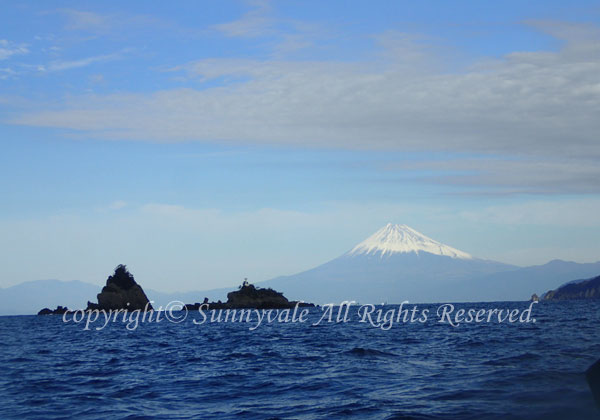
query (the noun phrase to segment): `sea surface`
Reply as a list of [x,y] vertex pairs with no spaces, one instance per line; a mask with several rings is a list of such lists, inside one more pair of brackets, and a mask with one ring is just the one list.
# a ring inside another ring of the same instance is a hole
[[[471,323],[454,327],[434,316],[440,305],[418,305],[419,312],[428,307],[430,315],[426,323],[396,323],[387,331],[359,321],[358,306],[350,309],[348,322],[322,322],[316,325],[324,310],[313,307],[305,322],[269,323],[250,330],[255,323],[236,322],[195,324],[203,319],[199,313],[189,313],[183,322],[140,322],[137,328],[129,331],[123,322],[109,323],[104,329],[94,330],[103,323],[93,323],[88,331],[83,323],[64,322],[60,316],[20,316],[0,318],[0,419],[334,419],[338,418],[379,419],[594,419],[600,418],[584,376],[585,369],[600,357],[600,302],[574,302],[545,302],[533,306],[532,315],[536,323]],[[528,302],[457,304],[455,308],[528,308]],[[398,306],[386,305],[386,311]]]

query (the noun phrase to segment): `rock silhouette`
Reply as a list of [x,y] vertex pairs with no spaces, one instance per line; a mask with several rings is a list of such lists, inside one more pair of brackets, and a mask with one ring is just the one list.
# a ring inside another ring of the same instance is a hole
[[115,268],[113,275],[109,276],[106,283],[101,292],[97,295],[98,303],[88,302],[87,310],[117,310],[121,309],[132,310],[154,310],[142,288],[135,280],[132,274],[127,270],[126,266],[121,264]]
[[[269,288],[265,289],[256,287],[250,284],[245,281],[239,290],[227,293],[228,302],[222,303],[221,301],[208,303],[208,299],[204,299],[204,304],[208,304],[208,309],[245,309],[249,308],[256,309],[281,309],[292,308],[298,305],[304,307],[313,307],[315,304],[293,301],[289,301],[282,293]],[[188,310],[198,310],[201,305],[198,303],[185,305]]]
[[56,309],[52,310],[48,308],[45,308],[39,311],[37,315],[62,315],[66,313],[70,312],[67,307],[64,307],[59,305]]

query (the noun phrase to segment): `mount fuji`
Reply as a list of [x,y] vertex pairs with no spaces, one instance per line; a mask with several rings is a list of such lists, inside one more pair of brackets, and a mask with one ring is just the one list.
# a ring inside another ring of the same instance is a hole
[[378,255],[382,258],[395,253],[415,253],[424,252],[432,254],[468,260],[474,257],[464,252],[448,246],[429,238],[406,225],[393,225],[389,223],[368,238],[354,247],[348,254],[352,256],[365,255]]
[[496,273],[512,271],[518,267],[494,261],[479,259],[465,252],[439,242],[405,225],[388,224],[346,253],[335,259],[315,268],[290,276],[282,276],[259,284],[265,287],[271,287],[295,298],[322,303],[355,300],[364,303],[397,303],[407,300],[418,303],[469,300],[468,292],[461,285],[472,280]]

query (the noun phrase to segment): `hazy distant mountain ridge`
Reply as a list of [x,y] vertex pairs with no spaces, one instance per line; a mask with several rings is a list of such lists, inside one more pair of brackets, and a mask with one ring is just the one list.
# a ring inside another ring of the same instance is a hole
[[41,308],[48,307],[54,308],[59,305],[67,306],[70,309],[81,309],[85,308],[89,299],[94,299],[98,292],[98,286],[92,284],[79,281],[62,281],[61,280],[41,280],[25,282],[8,288],[0,289],[0,315],[24,315],[37,313]]
[[[575,278],[588,279],[600,274],[600,262],[582,263],[554,260],[542,265],[523,268],[495,261],[478,259],[469,254],[434,240],[405,225],[388,224],[341,256],[319,266],[293,275],[279,277],[256,284],[263,287],[271,287],[282,292],[291,299],[319,303],[340,302],[344,300],[356,300],[362,303],[399,303],[405,300],[415,303],[438,302],[493,301],[526,300],[534,293],[541,294],[547,290],[554,289]],[[83,309],[90,298],[96,296],[99,286],[78,281],[41,280],[23,283],[0,290],[0,315],[33,314],[43,307],[67,306],[71,309]],[[211,290],[165,293],[149,289],[145,292],[155,308],[165,307],[169,301],[177,300],[187,303],[202,302],[205,297],[214,301],[224,299],[231,287]]]
[[463,260],[422,252],[418,253],[400,253],[384,256],[362,255],[356,256],[344,255],[315,268],[295,275],[279,277],[269,281],[258,283],[264,287],[272,287],[298,299],[323,303],[330,302],[340,302],[344,300],[355,300],[365,303],[396,303],[408,300],[415,302],[433,302],[446,301],[458,282],[467,278],[474,278],[504,270],[511,270],[516,267],[496,262],[481,260]]

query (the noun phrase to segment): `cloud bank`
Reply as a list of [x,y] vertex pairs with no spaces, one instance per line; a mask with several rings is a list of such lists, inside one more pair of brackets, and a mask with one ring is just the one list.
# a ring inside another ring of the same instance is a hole
[[[55,109],[42,109],[25,112],[10,121],[14,124],[73,129],[94,137],[162,142],[197,141],[272,144],[318,147],[445,151],[530,156],[565,157],[599,157],[598,136],[600,123],[600,46],[594,32],[581,30],[557,52],[515,52],[495,61],[482,62],[461,73],[436,72],[422,67],[419,54],[408,54],[403,47],[394,55],[394,47],[388,47],[387,59],[376,62],[297,61],[217,59],[204,59],[176,68],[194,79],[199,87],[158,91],[150,94],[117,94],[74,98]],[[558,24],[545,23],[555,35],[564,37],[571,33]],[[225,85],[202,85],[202,81],[227,80]]]
[[[596,162],[600,155],[600,118],[600,29],[591,25],[551,21],[531,21],[524,23],[563,42],[557,51],[517,51],[496,59],[484,58],[458,71],[444,68],[445,54],[426,37],[391,31],[373,35],[371,51],[359,51],[353,61],[319,57],[316,39],[327,37],[322,28],[300,22],[275,19],[269,5],[261,3],[237,20],[214,25],[208,29],[225,38],[262,39],[273,49],[265,58],[204,58],[159,71],[180,80],[185,87],[148,92],[74,95],[12,111],[5,123],[68,130],[73,136],[115,140],[130,140],[165,143],[198,142],[315,148],[452,154],[444,159],[425,157],[418,162],[389,165],[381,168],[392,183],[403,172],[429,172],[424,176],[415,176],[419,182],[462,187],[466,194],[592,194],[600,192]],[[111,20],[106,16],[67,10],[69,30],[101,30]],[[125,49],[119,53],[49,63],[43,70],[66,70],[124,58]],[[17,45],[2,40],[5,51],[18,51]],[[0,68],[0,79],[12,75],[10,68]],[[299,49],[305,52],[302,60],[295,55]]]

